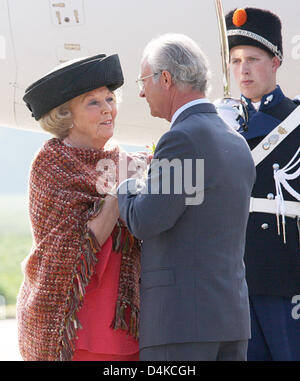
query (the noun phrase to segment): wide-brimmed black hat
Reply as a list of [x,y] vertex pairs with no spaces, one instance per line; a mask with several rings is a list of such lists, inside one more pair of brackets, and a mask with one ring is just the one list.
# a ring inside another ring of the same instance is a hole
[[100,54],[95,56],[70,61],[63,66],[55,69],[34,83],[26,89],[23,99],[31,112],[33,117],[38,120],[49,111],[58,106],[77,96],[103,86],[105,86],[113,91],[123,85],[124,81],[123,75],[118,55],[116,54],[108,56],[104,54]]
[[282,25],[278,16],[267,10],[255,8],[240,8],[230,11],[226,16],[226,20],[229,48],[231,49],[236,46],[241,45],[251,45],[265,50],[278,57],[281,62],[283,58],[282,37]]

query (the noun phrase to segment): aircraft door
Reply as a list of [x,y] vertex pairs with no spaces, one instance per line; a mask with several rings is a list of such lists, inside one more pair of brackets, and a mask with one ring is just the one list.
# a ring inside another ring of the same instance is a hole
[[62,1],[46,0],[28,0],[24,1],[14,0],[9,0],[12,22],[13,37],[15,42],[17,69],[16,80],[17,84],[15,95],[16,124],[21,128],[36,130],[40,129],[39,125],[31,116],[22,99],[26,88],[43,75],[45,75],[56,66],[71,59],[91,55],[90,51],[82,42],[82,30],[85,25],[84,0],[66,0]]

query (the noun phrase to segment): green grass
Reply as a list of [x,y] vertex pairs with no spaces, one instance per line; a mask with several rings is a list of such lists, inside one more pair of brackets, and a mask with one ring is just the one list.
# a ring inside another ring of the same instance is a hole
[[7,305],[11,305],[12,307],[6,310],[14,311],[13,305],[14,306],[16,302],[16,297],[23,279],[23,275],[21,269],[21,263],[28,254],[31,247],[32,241],[27,209],[27,200],[25,196],[21,195],[0,195],[0,295],[4,296]]

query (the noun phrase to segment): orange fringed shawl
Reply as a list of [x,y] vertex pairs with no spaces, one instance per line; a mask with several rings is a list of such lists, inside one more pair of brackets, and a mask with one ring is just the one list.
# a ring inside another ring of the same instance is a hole
[[[105,195],[99,196],[96,187],[97,180],[101,174],[95,169],[99,159],[112,159],[118,165],[119,151],[117,147],[110,150],[95,150],[81,149],[67,146],[58,139],[54,138],[47,142],[33,161],[30,176],[29,202],[33,239],[33,246],[31,252],[24,262],[24,280],[19,293],[17,303],[17,313],[20,351],[24,360],[71,360],[74,352],[74,341],[77,329],[80,325],[76,313],[82,305],[86,287],[93,273],[96,260],[95,254],[100,248],[94,236],[86,224],[89,219],[98,214],[105,199]],[[118,298],[115,317],[112,324],[115,329],[127,329],[133,336],[138,337],[139,305],[138,281],[140,270],[140,242],[133,237],[120,220],[113,231],[114,250],[122,253]],[[125,310],[128,306],[130,310],[130,322],[125,322]]]

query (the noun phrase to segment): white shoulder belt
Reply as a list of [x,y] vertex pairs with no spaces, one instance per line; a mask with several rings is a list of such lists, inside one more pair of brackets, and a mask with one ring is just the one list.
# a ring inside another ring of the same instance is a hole
[[[275,199],[271,199],[255,198],[251,197],[250,202],[250,212],[257,212],[275,214],[277,213],[277,203]],[[294,217],[300,216],[300,203],[295,201],[285,201],[285,215],[288,217],[296,218]]]
[[[268,213],[275,214],[277,218],[278,234],[280,234],[279,215],[282,215],[283,239],[286,244],[285,227],[285,216],[296,218],[299,224],[300,216],[300,194],[288,184],[287,180],[294,180],[300,176],[300,167],[293,172],[294,173],[289,172],[300,164],[300,145],[293,157],[287,165],[280,169],[278,164],[273,164],[273,173],[276,189],[276,196],[269,194],[267,199],[250,197],[250,213],[253,212]],[[300,125],[300,106],[298,106],[290,115],[264,138],[261,143],[252,150],[253,159],[256,166],[261,162],[293,131]],[[285,201],[283,197],[282,186],[294,197],[297,201]]]
[[300,125],[300,106],[298,106],[289,116],[274,129],[252,150],[252,154],[255,165],[256,166],[267,156],[272,152],[274,148],[278,145],[293,131]]

